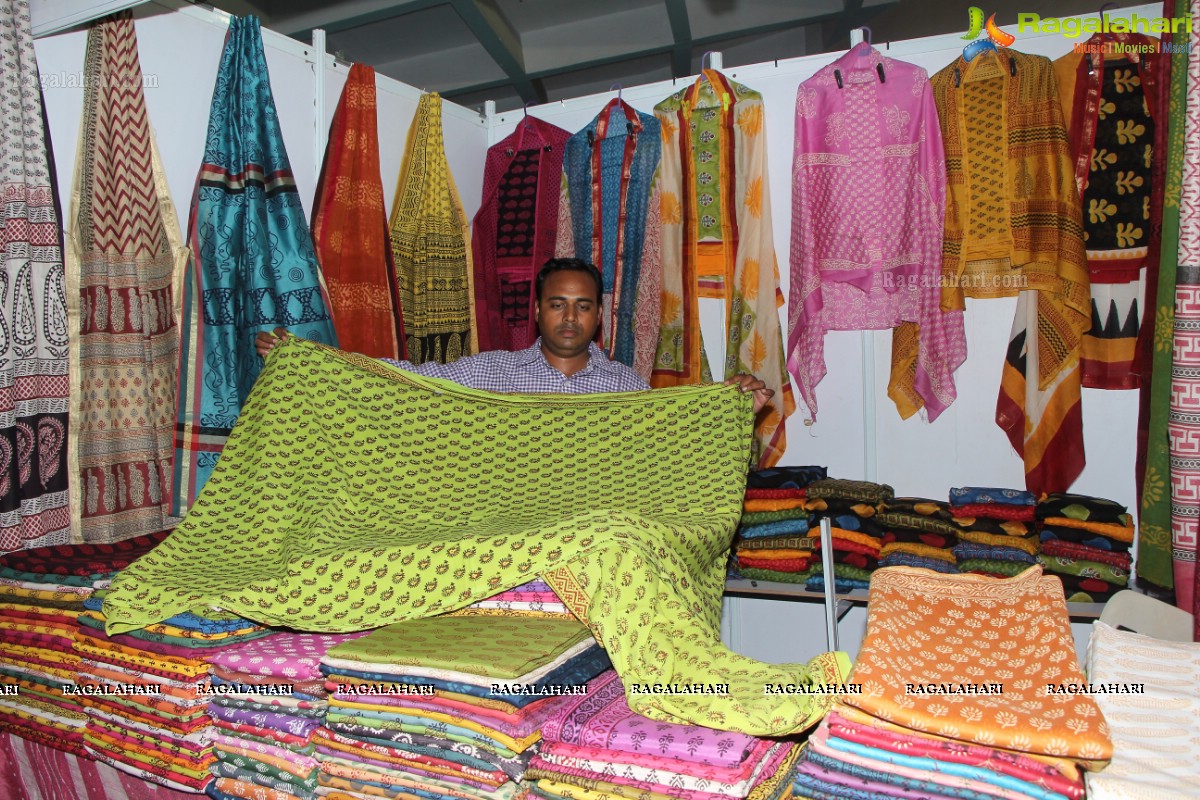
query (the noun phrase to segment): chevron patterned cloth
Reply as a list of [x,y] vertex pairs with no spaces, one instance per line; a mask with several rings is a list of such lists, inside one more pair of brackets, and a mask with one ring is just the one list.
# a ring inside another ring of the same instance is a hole
[[0,551],[67,543],[69,535],[67,436],[69,398],[67,297],[59,224],[60,215],[52,178],[53,170],[30,24],[29,8],[26,0],[0,0],[0,187],[0,248],[4,260],[0,272]]
[[769,665],[732,653],[719,644],[720,612],[727,557],[740,510],[752,437],[751,398],[731,386],[713,385],[585,396],[493,394],[391,368],[379,362],[289,337],[274,348],[207,487],[173,536],[118,576],[104,602],[110,634],[162,621],[180,611],[214,605],[262,623],[319,632],[353,631],[453,611],[540,575],[601,642],[626,684],[728,684],[728,694],[630,694],[631,706],[645,716],[761,735],[803,731],[825,712],[817,695],[764,695],[764,684],[837,683],[848,661],[829,654],[810,664]]
[[259,22],[254,16],[231,21],[212,99],[205,151],[189,216],[188,244],[192,250],[184,283],[172,512],[182,516],[204,486],[263,364],[253,348],[255,334],[279,327],[316,342],[337,343],[313,244],[285,149],[272,93]]
[[72,316],[79,319],[79,335],[73,342],[71,437],[77,463],[72,463],[72,539],[90,542],[112,542],[173,527],[168,488],[171,481],[179,338],[174,299],[186,253],[161,167],[155,164],[153,137],[148,122],[135,28],[130,12],[100,20],[89,31],[85,62],[85,108],[68,227],[68,291]]

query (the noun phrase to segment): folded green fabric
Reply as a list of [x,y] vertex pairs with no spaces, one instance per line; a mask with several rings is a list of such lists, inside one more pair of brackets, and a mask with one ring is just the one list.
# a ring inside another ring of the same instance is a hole
[[807,729],[828,707],[819,695],[763,695],[763,684],[843,682],[846,659],[820,656],[808,665],[770,665],[733,653],[720,644],[720,614],[725,565],[742,504],[753,429],[752,398],[730,385],[683,386],[649,392],[566,396],[489,393],[410,373],[290,336],[273,349],[206,486],[174,535],[117,575],[103,604],[109,634],[130,631],[186,611],[215,606],[257,622],[308,631],[358,631],[455,610],[541,575],[588,625],[626,684],[728,683],[728,694],[629,694],[630,705],[643,716],[763,735],[785,735]]

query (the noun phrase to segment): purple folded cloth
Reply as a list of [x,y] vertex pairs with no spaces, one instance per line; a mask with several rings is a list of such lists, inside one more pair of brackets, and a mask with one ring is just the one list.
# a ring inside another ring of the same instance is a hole
[[232,722],[245,723],[259,727],[284,731],[307,739],[321,724],[321,720],[278,713],[226,707],[213,703],[209,707],[209,714],[214,718]]

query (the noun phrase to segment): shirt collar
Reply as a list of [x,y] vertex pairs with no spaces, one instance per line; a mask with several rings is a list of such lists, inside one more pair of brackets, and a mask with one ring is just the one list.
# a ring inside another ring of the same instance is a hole
[[[516,353],[514,357],[515,365],[523,367],[539,363],[550,369],[555,369],[546,359],[541,348],[541,339],[540,335],[530,347]],[[598,345],[593,340],[589,345],[589,361],[582,372],[586,372],[594,369],[603,372],[610,372],[614,365],[605,355]]]

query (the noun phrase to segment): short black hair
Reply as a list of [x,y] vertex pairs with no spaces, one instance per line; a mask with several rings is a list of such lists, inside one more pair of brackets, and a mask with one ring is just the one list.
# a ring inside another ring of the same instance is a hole
[[535,296],[539,303],[542,299],[543,287],[546,279],[552,274],[563,271],[574,271],[586,273],[592,278],[596,286],[596,299],[597,305],[602,305],[603,281],[601,273],[595,265],[577,258],[555,258],[547,261],[538,272],[535,281]]

